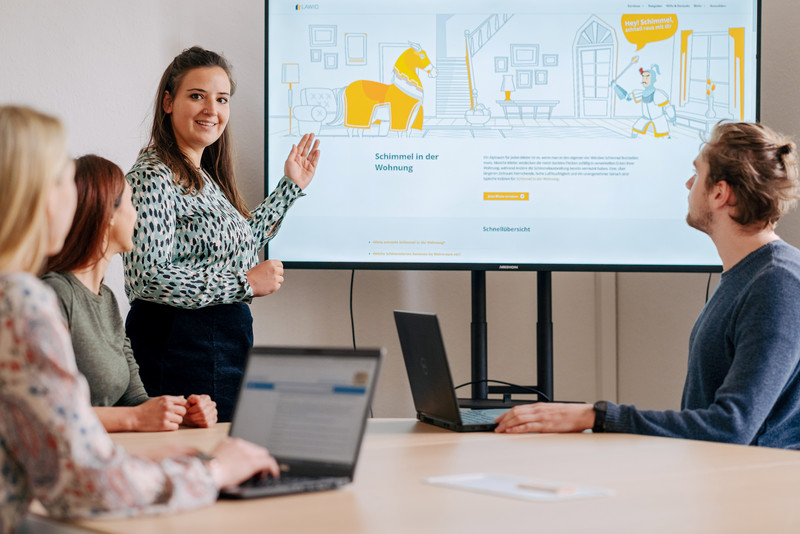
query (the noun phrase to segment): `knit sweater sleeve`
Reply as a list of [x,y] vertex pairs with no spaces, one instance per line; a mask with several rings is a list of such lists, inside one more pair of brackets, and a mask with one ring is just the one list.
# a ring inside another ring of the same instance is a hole
[[800,334],[797,329],[800,322],[800,285],[796,277],[788,275],[785,271],[776,270],[755,280],[735,311],[726,330],[725,343],[733,357],[722,385],[716,391],[713,401],[707,408],[676,411],[646,411],[637,409],[633,406],[609,404],[606,419],[606,427],[608,431],[744,444],[752,444],[790,382],[797,373],[800,360]]
[[71,313],[74,295],[73,289],[69,283],[61,277],[53,273],[47,273],[42,279],[46,284],[50,286],[56,294],[60,310],[68,326],[71,325]]
[[123,351],[127,361],[130,374],[130,381],[127,389],[123,395],[116,404],[116,406],[137,406],[150,399],[147,393],[140,377],[138,364],[135,359],[129,338],[125,337]]

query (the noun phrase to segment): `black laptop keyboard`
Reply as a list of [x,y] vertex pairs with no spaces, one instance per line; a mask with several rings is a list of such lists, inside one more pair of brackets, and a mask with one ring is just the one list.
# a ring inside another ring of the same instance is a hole
[[348,480],[341,477],[300,477],[282,476],[279,478],[268,477],[262,478],[252,478],[241,484],[243,488],[258,488],[260,494],[284,494],[317,491],[322,491],[337,488]]
[[495,424],[495,415],[479,410],[461,410],[460,414],[463,424]]

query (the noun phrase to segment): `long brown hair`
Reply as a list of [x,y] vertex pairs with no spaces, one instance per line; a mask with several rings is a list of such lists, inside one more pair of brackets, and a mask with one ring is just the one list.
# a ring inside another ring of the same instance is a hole
[[111,161],[95,155],[85,155],[75,161],[76,166],[75,179],[77,194],[77,206],[71,227],[60,252],[48,260],[46,271],[66,272],[94,266],[105,254],[107,244],[105,238],[112,218],[116,209],[120,204],[125,185],[125,177],[120,168]]
[[[175,177],[175,183],[185,188],[187,194],[199,194],[206,184],[203,174],[195,168],[188,158],[179,148],[173,129],[170,115],[163,110],[164,95],[168,93],[174,96],[186,74],[193,69],[207,67],[221,67],[227,75],[231,86],[231,97],[235,91],[235,83],[232,78],[230,64],[219,54],[196,46],[185,50],[176,56],[164,72],[160,80],[154,104],[154,118],[149,145],[172,171]],[[217,184],[230,203],[246,218],[251,218],[250,211],[236,187],[232,154],[230,126],[228,123],[219,139],[204,149],[201,159],[201,166]]]

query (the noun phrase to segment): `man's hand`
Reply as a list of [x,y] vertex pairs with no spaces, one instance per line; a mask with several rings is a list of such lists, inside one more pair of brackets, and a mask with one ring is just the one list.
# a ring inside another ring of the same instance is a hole
[[573,404],[540,402],[533,404],[516,406],[496,419],[498,426],[494,431],[500,433],[523,433],[527,432],[550,433],[560,433],[581,432],[594,427],[595,415],[593,406],[588,404]]

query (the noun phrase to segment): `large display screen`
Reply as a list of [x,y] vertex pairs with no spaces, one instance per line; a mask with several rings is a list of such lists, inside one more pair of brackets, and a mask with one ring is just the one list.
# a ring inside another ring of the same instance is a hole
[[693,161],[714,124],[721,120],[753,121],[758,119],[759,37],[760,3],[756,0],[699,0],[671,3],[622,0],[408,0],[404,1],[322,0],[314,4],[269,0],[267,10],[267,188],[274,187],[290,147],[309,131],[321,140],[322,156],[314,181],[286,216],[278,236],[269,244],[268,256],[295,267],[356,268],[610,270],[719,270],[720,262],[710,238],[686,225],[687,181],[693,174]]

